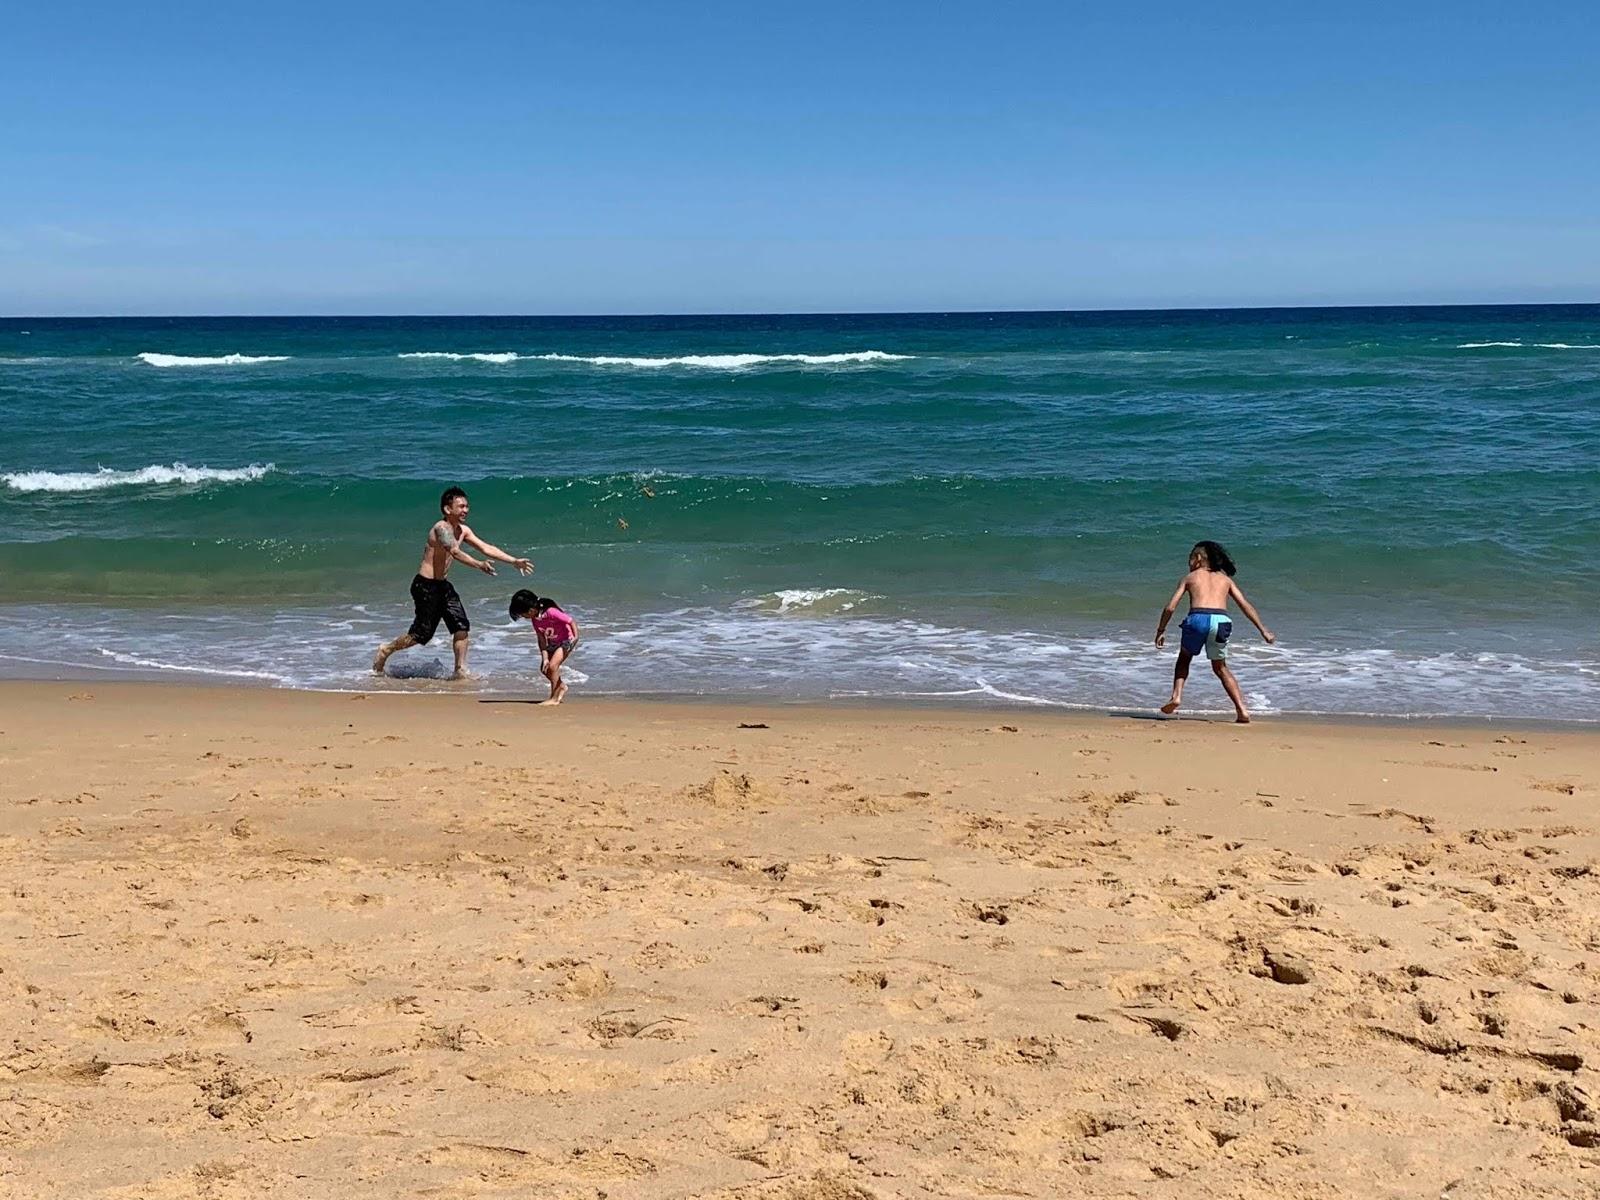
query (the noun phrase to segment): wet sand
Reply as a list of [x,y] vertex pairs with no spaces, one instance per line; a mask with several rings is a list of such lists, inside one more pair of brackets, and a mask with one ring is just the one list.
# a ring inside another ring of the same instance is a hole
[[1600,734],[1528,728],[1167,722],[1110,717],[576,701],[554,710],[455,695],[371,697],[144,685],[0,684],[0,995],[0,1195],[23,1197],[738,1197],[807,1200],[953,1196],[1594,1197],[1600,1188]]

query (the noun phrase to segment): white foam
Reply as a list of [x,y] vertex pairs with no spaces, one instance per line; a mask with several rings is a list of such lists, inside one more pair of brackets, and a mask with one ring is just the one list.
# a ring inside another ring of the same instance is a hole
[[1577,344],[1553,342],[1549,343],[1533,343],[1529,344],[1518,341],[1491,341],[1487,342],[1462,343],[1455,347],[1459,349],[1502,348],[1537,348],[1567,350],[1600,350],[1600,344],[1581,343]]
[[246,467],[216,469],[175,463],[170,466],[153,465],[134,470],[120,471],[102,467],[93,472],[28,471],[0,474],[0,483],[17,492],[78,493],[133,486],[188,485],[247,482],[258,480],[275,469],[273,464],[254,464]]
[[749,600],[739,602],[735,607],[756,609],[781,615],[800,613],[815,615],[832,612],[848,612],[864,601],[877,598],[862,592],[844,588],[826,588],[822,589],[785,589]]
[[980,677],[975,680],[979,686],[975,691],[999,699],[1031,705],[1065,707],[1066,702],[1000,689]]
[[431,352],[410,352],[398,354],[399,359],[430,359],[460,361],[472,360],[499,365],[504,365],[517,361],[522,357],[514,352],[481,352],[471,353]]
[[228,668],[217,666],[203,666],[168,663],[114,651],[101,647],[99,653],[115,661],[126,665],[147,669],[240,678],[256,679],[279,683],[289,683],[289,677],[269,672]]
[[824,354],[760,354],[756,353],[659,357],[603,356],[584,356],[561,354],[546,354],[532,357],[545,361],[577,363],[602,366],[624,366],[648,369],[657,369],[677,366],[703,369],[740,370],[763,365],[789,363],[812,366],[824,366],[905,361],[916,356],[873,350]]
[[234,353],[221,356],[188,356],[151,352],[141,352],[136,357],[148,365],[160,368],[202,366],[230,366],[289,361],[290,356],[271,355],[253,356]]
[[[761,601],[637,613],[575,603],[588,635],[569,670],[577,694],[677,694],[798,700],[922,698],[963,705],[1017,704],[1047,709],[1153,712],[1170,688],[1172,656],[1149,645],[1147,630],[1098,625],[1028,630],[997,628],[989,623],[931,621],[797,609],[783,616],[778,592]],[[37,653],[56,673],[98,675],[107,670],[179,672],[314,689],[430,688],[445,669],[436,649],[402,653],[390,664],[394,679],[378,682],[370,673],[372,651],[412,617],[404,596],[375,600],[365,614],[348,605],[276,608],[120,609],[71,605],[0,605],[0,678]],[[1230,655],[1253,709],[1263,712],[1414,717],[1528,717],[1600,724],[1600,658],[1549,647],[1541,656],[1439,648],[1439,643],[1398,647],[1313,643],[1267,646],[1245,637]],[[531,633],[505,621],[502,595],[466,598],[474,624],[474,691],[538,697],[545,692]],[[1188,715],[1231,716],[1223,688],[1205,670],[1191,680],[1184,711]],[[850,597],[843,589],[794,589],[835,593],[824,604]],[[41,626],[52,633],[48,649],[36,645]]]

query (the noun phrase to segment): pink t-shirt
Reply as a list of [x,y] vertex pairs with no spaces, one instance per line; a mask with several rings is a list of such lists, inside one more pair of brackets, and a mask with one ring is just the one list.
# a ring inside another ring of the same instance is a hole
[[546,646],[554,646],[570,640],[576,636],[576,627],[571,617],[559,608],[552,606],[533,618],[534,628],[543,633]]

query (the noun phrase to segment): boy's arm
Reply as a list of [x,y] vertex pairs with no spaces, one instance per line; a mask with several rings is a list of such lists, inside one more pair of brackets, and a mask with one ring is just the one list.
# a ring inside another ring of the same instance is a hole
[[463,540],[474,546],[489,558],[515,566],[521,575],[529,575],[533,569],[533,565],[529,559],[514,557],[498,547],[479,538],[469,527],[463,526]]
[[[492,564],[474,559],[460,548],[460,543],[448,522],[442,521],[435,525],[435,536],[438,542],[453,559],[492,576],[496,573]],[[463,534],[467,533],[464,527]]]
[[1165,644],[1165,631],[1187,587],[1188,581],[1186,576],[1179,584],[1161,614],[1158,624],[1155,637],[1155,645],[1162,648]]
[[1267,644],[1275,644],[1275,635],[1265,627],[1253,605],[1248,601],[1239,587],[1230,580],[1229,590],[1231,598],[1237,602],[1242,612],[1258,628]]

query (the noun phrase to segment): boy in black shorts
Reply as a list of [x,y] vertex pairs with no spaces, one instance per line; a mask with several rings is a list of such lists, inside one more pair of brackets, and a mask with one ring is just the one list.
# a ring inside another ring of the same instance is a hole
[[470,623],[458,594],[446,577],[452,561],[459,561],[490,576],[497,574],[492,562],[476,560],[462,549],[463,543],[475,547],[489,559],[513,565],[524,577],[532,572],[534,566],[527,558],[517,558],[477,537],[464,522],[469,510],[467,495],[460,487],[449,487],[440,497],[441,518],[429,531],[420,566],[410,588],[416,616],[407,632],[380,647],[373,663],[373,672],[383,675],[387,661],[393,654],[411,646],[428,644],[442,620],[451,635],[455,664],[452,679],[468,679],[467,664]]

